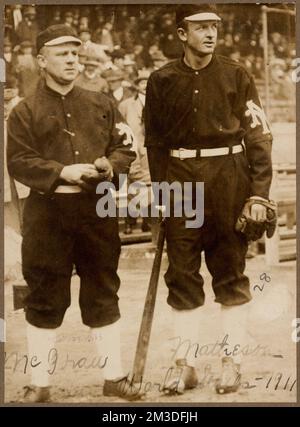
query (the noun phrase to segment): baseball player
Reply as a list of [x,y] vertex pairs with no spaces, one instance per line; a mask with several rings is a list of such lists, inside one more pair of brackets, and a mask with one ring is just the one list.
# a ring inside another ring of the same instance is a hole
[[[206,264],[211,275],[215,301],[221,305],[221,322],[228,339],[223,352],[221,378],[216,388],[217,392],[223,393],[236,391],[240,383],[240,354],[233,354],[234,345],[244,345],[247,305],[251,298],[248,278],[244,273],[248,240],[255,240],[270,226],[267,232],[269,236],[274,232],[274,223],[268,223],[267,213],[273,214],[274,210],[268,200],[272,175],[271,154],[272,136],[252,77],[240,64],[215,53],[219,18],[215,8],[209,5],[180,5],[176,10],[177,33],[184,50],[183,57],[168,64],[152,73],[148,82],[145,109],[146,144],[152,182],[204,182],[204,225],[199,228],[186,228],[186,217],[172,217],[166,219],[167,247],[169,266],[164,278],[169,290],[167,302],[172,308],[174,319],[174,337],[179,337],[181,343],[190,344],[202,343],[198,328],[201,323],[201,307],[204,303],[203,279],[200,273],[201,252],[204,252]],[[166,386],[166,391],[171,393],[196,387],[198,382],[195,366],[195,353],[182,344],[176,353],[177,375]]]
[[104,396],[116,396],[132,399],[140,398],[137,392],[119,387],[119,381],[124,378],[120,353],[120,316],[117,293],[120,283],[117,270],[120,248],[117,217],[99,218],[96,213],[96,203],[100,196],[96,196],[96,184],[104,180],[117,180],[120,173],[127,173],[131,163],[136,157],[132,144],[133,140],[131,131],[110,99],[105,95],[85,90],[74,85],[78,72],[78,49],[81,43],[72,28],[59,24],[48,28],[37,36],[38,62],[44,77],[33,95],[19,103],[11,113],[8,122],[8,144],[7,159],[9,173],[18,181],[31,188],[24,210],[22,257],[23,274],[30,291],[25,303],[27,326],[28,350],[30,360],[38,361],[32,369],[32,383],[25,390],[25,401],[44,402],[50,398],[48,357],[50,350],[55,347],[55,332],[62,322],[66,311],[70,304],[70,281],[74,263],[81,281],[79,301],[83,323],[90,327],[100,354],[106,362],[103,368],[104,384]]

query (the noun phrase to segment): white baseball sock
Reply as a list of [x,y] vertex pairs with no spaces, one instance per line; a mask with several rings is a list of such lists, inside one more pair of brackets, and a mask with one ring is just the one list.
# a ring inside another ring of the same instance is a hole
[[199,320],[200,322],[199,313],[201,308],[199,306],[198,308],[189,310],[179,310],[172,308],[173,320],[174,335],[173,339],[177,338],[176,346],[176,351],[174,355],[175,360],[182,359],[186,359],[189,366],[195,367],[197,354],[196,355],[197,346],[199,338]]
[[[232,357],[235,363],[240,364],[242,360],[242,354],[241,350],[246,344],[246,329],[248,313],[248,304],[242,304],[244,305],[232,306],[227,306],[221,305],[221,320],[223,331],[224,336],[228,334],[228,341],[229,345],[227,348],[227,354],[226,352],[226,348],[224,348],[224,356],[228,356]],[[237,346],[235,351],[234,353],[235,346]]]
[[121,356],[120,329],[120,319],[118,321],[112,324],[102,327],[95,328],[91,328],[91,332],[95,342],[98,353],[101,357],[104,363],[106,358],[105,366],[103,368],[103,375],[104,379],[108,380],[112,380],[126,376],[125,375],[122,367]]
[[31,368],[31,384],[35,386],[41,387],[45,387],[49,386],[49,379],[50,375],[48,371],[50,370],[49,361],[49,357],[51,349],[55,348],[56,333],[56,329],[39,328],[28,323],[27,324],[27,334],[28,356],[28,363]]

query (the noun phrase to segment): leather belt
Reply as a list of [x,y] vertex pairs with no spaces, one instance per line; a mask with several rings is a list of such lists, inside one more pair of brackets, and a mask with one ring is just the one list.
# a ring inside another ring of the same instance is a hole
[[186,148],[172,149],[170,151],[170,156],[178,158],[182,160],[190,158],[203,157],[209,157],[220,156],[239,153],[243,151],[243,147],[240,143],[239,145],[235,145],[231,147],[225,147],[205,149],[184,149]]
[[55,189],[55,193],[77,193],[82,192],[82,189],[77,185],[60,185]]

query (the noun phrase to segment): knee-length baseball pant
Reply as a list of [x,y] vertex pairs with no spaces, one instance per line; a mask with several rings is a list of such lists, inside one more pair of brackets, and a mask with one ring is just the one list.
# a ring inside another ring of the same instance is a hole
[[215,301],[224,305],[238,305],[248,302],[251,298],[249,287],[249,280],[244,274],[247,242],[243,234],[235,231],[235,223],[249,194],[250,183],[248,162],[244,153],[205,158],[195,158],[183,160],[170,157],[168,167],[168,183],[178,181],[182,184],[186,182],[204,182],[204,222],[201,228],[186,228],[186,216],[168,218],[166,222],[167,248],[169,266],[164,278],[169,290],[168,301],[169,305],[180,310],[195,308],[204,304],[205,297],[203,289],[204,280],[200,273],[201,259],[201,253],[204,253],[206,265],[212,277],[212,285],[215,296]]
[[62,323],[65,312],[71,303],[70,285],[73,267],[75,264],[77,273],[80,277],[80,285],[79,302],[83,323],[91,327],[99,327],[113,323],[120,318],[117,293],[120,283],[117,273],[118,262],[120,253],[120,243],[117,218],[98,218],[96,211],[97,196],[84,193],[68,194],[58,194],[48,197],[32,191],[25,204],[24,217],[22,251],[22,261],[23,275],[29,287],[30,292],[25,301],[26,320],[37,327],[50,328],[56,328]]

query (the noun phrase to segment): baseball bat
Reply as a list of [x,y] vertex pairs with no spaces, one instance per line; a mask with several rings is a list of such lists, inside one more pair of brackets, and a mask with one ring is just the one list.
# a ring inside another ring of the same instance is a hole
[[147,292],[144,307],[143,314],[138,337],[133,368],[133,382],[137,383],[141,382],[144,374],[150,338],[154,313],[156,298],[161,262],[165,238],[165,222],[163,219],[160,223],[157,244],[150,278]]

